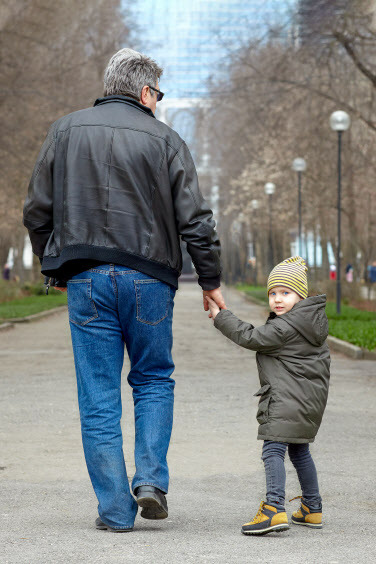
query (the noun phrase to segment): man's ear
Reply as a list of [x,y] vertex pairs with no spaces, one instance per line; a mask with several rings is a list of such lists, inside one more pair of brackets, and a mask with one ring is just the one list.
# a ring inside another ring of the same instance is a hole
[[146,104],[147,100],[147,94],[149,90],[149,87],[145,85],[142,89],[141,94],[141,102],[142,104]]

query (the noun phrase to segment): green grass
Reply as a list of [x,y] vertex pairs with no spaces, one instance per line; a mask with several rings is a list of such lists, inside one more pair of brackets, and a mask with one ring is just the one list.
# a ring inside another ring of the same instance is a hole
[[361,310],[345,305],[341,304],[341,314],[339,317],[336,312],[336,304],[333,302],[328,302],[326,311],[329,321],[329,334],[337,338],[341,339],[368,350],[372,350],[376,348],[376,313]]
[[59,306],[66,305],[67,301],[67,294],[57,291],[57,293],[52,293],[48,295],[33,295],[5,302],[0,304],[0,322],[2,322],[12,318],[18,318],[27,316],[54,308]]
[[365,349],[372,350],[376,349],[376,321],[370,322],[339,320],[329,320],[329,334],[337,338],[351,343]]
[[256,299],[257,301],[261,302],[267,306],[268,306],[269,302],[267,294],[267,290],[266,287],[260,286],[254,286],[246,284],[239,284],[235,287],[239,290],[244,292],[249,296]]
[[[341,306],[341,314],[339,317],[336,312],[336,304],[333,302],[327,302],[326,311],[329,321],[329,334],[337,338],[351,343],[365,349],[372,350],[376,349],[376,313],[362,310],[343,304]],[[265,287],[240,284],[235,286],[252,298],[268,306],[268,299]]]
[[328,302],[326,307],[326,311],[328,319],[339,320],[348,320],[368,322],[371,321],[376,321],[376,313],[362,310],[341,303],[341,314],[338,316],[336,312],[336,302]]

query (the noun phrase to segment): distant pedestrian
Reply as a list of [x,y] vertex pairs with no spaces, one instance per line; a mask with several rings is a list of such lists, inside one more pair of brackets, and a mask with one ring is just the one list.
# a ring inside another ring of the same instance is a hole
[[372,283],[372,284],[376,282],[376,262],[375,260],[372,264],[367,267],[367,282]]
[[308,443],[313,442],[320,426],[327,401],[330,371],[330,357],[327,343],[328,323],[325,311],[326,295],[307,297],[308,291],[305,261],[300,257],[291,257],[278,264],[269,275],[267,287],[271,312],[265,325],[257,327],[240,320],[230,310],[220,310],[213,300],[207,298],[215,326],[227,337],[242,347],[257,351],[256,357],[261,387],[255,395],[260,397],[257,418],[259,423],[258,438],[264,441],[262,457],[266,474],[266,502],[262,502],[259,510],[254,519],[242,526],[242,533],[249,535],[260,535],[275,531],[283,531],[289,528],[285,505],[285,488],[286,476],[284,462],[286,449],[297,472],[302,490],[300,509],[292,514],[292,523],[318,528],[322,528],[322,504],[315,465],[311,456]]
[[351,264],[346,265],[345,276],[347,282],[352,283],[353,281],[353,268]]
[[333,264],[330,265],[330,269],[329,276],[330,280],[336,280],[336,266]]
[[10,279],[10,268],[8,263],[7,262],[4,266],[2,274],[3,279],[7,281],[11,280]]

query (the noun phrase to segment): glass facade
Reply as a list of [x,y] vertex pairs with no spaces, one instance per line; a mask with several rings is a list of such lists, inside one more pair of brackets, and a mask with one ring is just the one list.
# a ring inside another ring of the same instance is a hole
[[133,36],[137,49],[157,60],[165,69],[160,86],[169,98],[201,98],[207,96],[207,79],[216,69],[226,55],[233,50],[238,48],[254,34],[260,36],[271,25],[282,27],[288,18],[289,11],[296,2],[280,0],[136,0],[131,11],[137,27]]
[[197,140],[197,125],[202,117],[202,105],[208,98],[208,80],[210,76],[215,83],[215,76],[222,72],[226,72],[228,55],[248,43],[252,36],[266,38],[271,26],[275,28],[280,36],[288,35],[290,15],[296,6],[296,0],[136,0],[130,7],[125,0],[135,26],[132,38],[135,49],[150,56],[163,66],[164,72],[160,82],[160,88],[165,94],[163,101],[157,105],[156,117],[169,124],[185,139],[189,146],[196,164],[200,166],[204,143],[201,138],[201,147]]

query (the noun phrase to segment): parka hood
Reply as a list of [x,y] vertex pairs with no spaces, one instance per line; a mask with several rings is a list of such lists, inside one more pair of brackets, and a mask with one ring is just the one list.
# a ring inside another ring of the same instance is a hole
[[325,312],[326,300],[326,295],[322,294],[304,299],[299,302],[287,313],[280,317],[294,328],[306,339],[312,344],[316,346],[322,346],[328,335],[328,320]]

